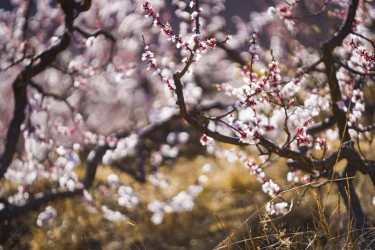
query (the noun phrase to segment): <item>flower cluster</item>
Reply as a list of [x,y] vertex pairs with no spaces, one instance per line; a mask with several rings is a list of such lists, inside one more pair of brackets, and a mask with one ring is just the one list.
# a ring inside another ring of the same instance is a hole
[[267,77],[268,78],[263,78],[263,82],[264,82],[266,86],[266,81],[268,81],[270,85],[273,95],[279,99],[281,99],[282,98],[280,94],[281,90],[279,85],[280,83],[281,78],[280,74],[280,70],[278,66],[278,62],[276,60],[272,60],[268,67],[269,69],[269,73]]
[[283,215],[289,212],[290,211],[289,204],[286,202],[282,202],[278,203],[268,202],[266,205],[266,211],[271,215]]
[[117,142],[113,144],[114,148],[106,151],[105,155],[103,157],[103,163],[107,165],[109,165],[117,160],[122,159],[128,156],[134,155],[136,151],[136,147],[139,141],[139,137],[135,134],[132,134],[128,136],[115,141]]
[[358,42],[357,43],[352,40],[348,43],[348,44],[352,50],[359,59],[356,60],[354,55],[349,62],[349,65],[354,68],[358,67],[362,69],[365,73],[367,73],[372,70],[375,70],[374,64],[375,62],[375,54],[370,52],[369,51],[366,47],[362,45]]
[[[345,18],[347,14],[347,10],[343,9],[336,9],[328,11],[328,15],[332,17],[336,17],[341,19],[345,19]],[[339,1],[343,3],[346,1]]]
[[125,207],[129,209],[135,207],[139,205],[140,201],[139,197],[136,194],[133,188],[129,186],[121,185],[118,189],[118,196],[119,194],[118,203],[119,205]]
[[[152,17],[154,20],[154,25],[160,28],[162,33],[166,36],[168,41],[175,43],[178,49],[183,48],[190,53],[193,57],[193,62],[199,61],[202,55],[202,53],[206,53],[207,48],[215,49],[217,45],[217,40],[214,38],[212,38],[205,40],[198,30],[194,29],[195,33],[191,35],[185,40],[181,34],[177,35],[173,32],[171,25],[168,23],[163,24],[161,20],[159,15],[150,4],[148,0],[142,4],[142,9],[148,13],[145,17]],[[160,78],[162,82],[166,82],[169,88],[173,90],[173,88],[166,78],[165,80],[161,74],[161,70],[156,67],[156,60],[153,54],[150,54],[147,46],[145,46],[145,52],[143,56],[143,60],[148,62],[149,68],[154,68],[155,72]],[[191,19],[194,19],[198,24],[194,27],[199,27],[200,25],[199,20],[196,18],[200,12],[202,12],[201,8],[198,9],[194,2],[190,3],[191,8],[195,8],[195,11],[191,15]],[[228,34],[222,42],[222,43],[226,43],[232,38]],[[183,63],[187,63],[189,56],[185,56],[182,60]],[[192,69],[190,67],[189,71],[190,73]]]
[[293,169],[291,170],[293,171],[288,172],[287,175],[287,180],[288,182],[297,183],[299,180],[299,176],[298,178],[297,171]]
[[44,227],[48,225],[53,218],[57,216],[57,212],[56,209],[50,206],[48,206],[44,211],[39,214],[37,220],[36,224],[40,227]]
[[214,143],[214,140],[210,137],[204,134],[205,135],[202,135],[200,139],[200,144],[201,142],[202,146],[208,146]]
[[204,188],[200,185],[190,185],[186,191],[182,191],[168,201],[164,202],[157,200],[155,200],[149,203],[148,208],[153,214],[150,220],[155,224],[159,224],[163,221],[164,217],[164,213],[172,213],[190,211],[194,208],[194,199]]
[[170,182],[169,178],[167,178],[160,172],[158,171],[154,173],[149,175],[149,181],[155,188],[160,189],[158,188],[164,189],[169,187],[170,186]]
[[[243,81],[248,85],[251,87],[254,85],[255,86],[258,76],[256,73],[251,70],[246,66],[243,66],[241,70],[243,72],[241,72],[243,76]],[[262,86],[260,86],[254,90],[258,94],[261,89]],[[252,63],[254,59],[255,61],[255,53],[253,57],[253,54],[251,57]],[[249,48],[252,49],[252,47]]]
[[49,169],[50,174],[50,178],[59,182],[60,187],[68,190],[73,192],[77,188],[81,188],[82,184],[79,182],[78,177],[73,170],[77,167],[80,161],[78,155],[75,151],[70,149],[68,150],[61,146],[56,149],[56,153],[58,154],[58,158],[57,158],[53,167]]
[[110,221],[116,222],[125,221],[129,219],[123,214],[121,212],[112,210],[107,207],[108,206],[103,205],[102,207],[101,205],[101,209],[103,213],[104,218]]
[[359,122],[360,118],[361,118],[363,113],[365,110],[365,105],[364,101],[363,92],[360,90],[355,89],[353,92],[351,100],[352,102],[352,112],[350,112],[349,117],[348,125],[351,126],[361,126]]
[[162,83],[166,84],[170,90],[174,90],[174,86],[172,84],[173,81],[167,76],[165,75],[161,69],[157,67],[156,60],[156,59],[153,52],[150,51],[148,46],[145,46],[144,48],[144,52],[142,55],[142,61],[147,61],[145,62],[149,65],[148,70],[151,69],[155,70],[154,71],[154,74],[158,75]]
[[275,17],[273,16],[277,16],[281,19],[284,20],[285,25],[287,26],[288,30],[293,31],[295,23],[298,21],[298,18],[294,16],[294,10],[299,1],[300,0],[292,0],[294,1],[289,1],[288,4],[283,4],[275,8],[276,7],[269,7],[267,11],[270,16]]
[[236,119],[231,115],[228,118],[229,123],[228,123],[235,131],[235,132],[239,134],[240,140],[241,141],[245,143],[251,144],[255,144],[259,141],[257,137],[261,132],[257,124],[253,124],[252,122],[246,123],[240,120]]
[[276,197],[281,191],[280,186],[275,183],[271,180],[268,180],[263,183],[262,188],[263,192],[267,194],[272,197]]
[[27,190],[26,186],[19,186],[18,188],[18,192],[8,198],[8,202],[12,204],[18,205],[22,205],[26,203],[26,202],[30,196],[29,192]]
[[309,136],[309,134],[308,136],[304,127],[298,127],[297,130],[296,139],[299,146],[310,146],[311,144],[311,140]]
[[249,162],[248,161],[247,165],[250,171],[250,175],[256,175],[258,183],[265,183],[266,181],[265,173],[262,168],[253,161]]
[[273,197],[277,196],[281,191],[280,186],[275,183],[270,179],[267,179],[264,171],[261,165],[256,165],[255,161],[249,160],[245,152],[225,149],[220,148],[219,145],[215,144],[211,151],[216,157],[224,158],[231,163],[235,163],[233,162],[240,161],[243,165],[243,166],[249,170],[250,175],[255,175],[259,183],[262,184],[262,188],[263,192]]
[[309,111],[309,115],[310,117],[314,117],[319,115],[320,111],[324,110],[328,111],[330,109],[330,105],[328,97],[323,95],[324,94],[319,93],[318,89],[314,89],[308,92],[304,102],[304,108]]
[[300,177],[297,174],[297,170],[295,169],[290,169],[292,170],[287,173],[287,181],[293,183],[298,183],[300,180],[303,183],[309,183],[311,182],[311,178],[310,175],[304,175]]
[[320,149],[323,150],[327,149],[327,141],[324,139],[319,137],[314,140],[315,146],[316,149]]
[[164,24],[160,21],[160,17],[159,15],[150,4],[149,1],[145,1],[142,5],[143,9],[149,13],[145,16],[148,17],[153,17],[154,21],[154,25],[161,28],[161,32],[165,35],[167,36],[167,40],[172,41],[170,42],[176,43],[176,47],[179,48],[183,47],[191,51],[192,51],[188,42],[184,42],[181,35],[176,36],[173,32],[172,28],[169,23]]
[[[203,190],[203,185],[208,179],[208,175],[213,169],[215,167],[209,164],[202,165],[202,173],[197,179],[196,184],[188,186],[186,190],[181,191],[173,197],[165,201],[163,201],[156,199],[152,201],[148,204],[148,208],[152,213],[151,219],[152,223],[157,224],[161,224],[163,220],[166,213],[173,213],[184,212],[193,210],[195,205],[194,200]],[[156,174],[150,176],[150,180],[152,184],[156,187],[161,188],[167,188],[170,186],[168,181],[165,180],[161,174],[157,172]]]

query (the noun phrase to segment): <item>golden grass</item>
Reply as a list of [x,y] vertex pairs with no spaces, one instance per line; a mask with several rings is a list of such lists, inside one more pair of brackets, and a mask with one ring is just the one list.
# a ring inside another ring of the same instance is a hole
[[[150,183],[142,184],[135,182],[131,177],[105,166],[99,167],[95,187],[88,191],[93,195],[97,213],[91,212],[88,205],[79,197],[55,202],[51,205],[57,209],[58,215],[47,228],[37,227],[36,222],[37,213],[31,213],[21,217],[11,226],[14,230],[4,248],[15,249],[29,248],[34,249],[166,249],[234,249],[352,249],[359,247],[360,239],[353,239],[350,226],[347,222],[346,211],[333,182],[318,189],[303,187],[291,187],[291,190],[281,194],[284,199],[293,201],[293,210],[284,216],[271,217],[264,212],[264,206],[271,199],[261,191],[261,186],[254,177],[249,175],[246,169],[238,164],[230,164],[225,161],[206,157],[198,157],[194,159],[179,159],[173,167],[160,168],[170,179],[171,184],[168,189],[163,190],[155,189]],[[194,210],[190,212],[167,214],[161,225],[153,225],[150,220],[151,213],[147,208],[147,203],[155,198],[162,200],[171,197],[195,182],[201,171],[201,166],[209,162],[217,167],[209,175],[209,179],[204,185],[204,190],[196,199]],[[114,171],[124,184],[132,186],[136,191],[142,202],[138,208],[130,210],[119,206],[116,201],[116,190],[108,189],[110,195],[104,195],[96,190],[100,186],[107,186],[107,176]],[[375,214],[372,208],[371,199],[375,192],[366,190],[367,177],[358,175],[356,182],[365,212],[373,218]],[[267,175],[284,188],[288,188],[285,178],[287,170],[283,161],[278,161],[273,167],[266,170]],[[126,215],[130,221],[120,222],[112,222],[103,218],[100,206],[105,205]],[[40,191],[40,186],[34,189]]]

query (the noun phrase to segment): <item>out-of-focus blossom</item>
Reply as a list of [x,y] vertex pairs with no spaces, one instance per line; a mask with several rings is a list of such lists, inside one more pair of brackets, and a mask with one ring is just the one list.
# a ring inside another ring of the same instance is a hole
[[57,212],[56,209],[50,206],[48,206],[44,211],[39,214],[36,222],[39,227],[43,227],[47,226],[52,219],[57,216]]

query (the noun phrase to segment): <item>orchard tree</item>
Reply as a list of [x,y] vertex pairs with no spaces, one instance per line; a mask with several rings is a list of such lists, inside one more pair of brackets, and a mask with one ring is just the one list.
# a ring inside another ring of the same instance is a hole
[[[220,0],[197,0],[189,2],[173,0],[170,4],[160,0],[150,1],[84,1],[65,0],[51,1],[15,0],[11,11],[1,10],[0,43],[2,51],[0,61],[2,98],[0,178],[2,183],[11,182],[19,186],[14,194],[1,189],[0,220],[8,220],[27,211],[38,209],[52,200],[80,195],[84,196],[89,207],[92,202],[90,192],[99,164],[103,163],[127,172],[140,182],[146,181],[146,174],[156,170],[164,159],[176,158],[183,144],[194,139],[192,128],[201,134],[200,142],[214,156],[242,162],[251,175],[255,175],[265,193],[272,198],[266,207],[271,215],[285,214],[293,208],[293,200],[282,200],[283,188],[265,174],[264,168],[279,168],[271,165],[279,158],[285,158],[290,171],[285,177],[292,185],[312,188],[332,182],[336,184],[346,206],[356,235],[363,237],[368,247],[375,248],[370,233],[371,223],[364,213],[353,183],[357,173],[370,176],[374,189],[375,181],[375,162],[364,148],[371,148],[373,135],[373,86],[375,78],[375,45],[372,32],[375,26],[375,8],[371,1],[360,0],[340,1],[277,1],[264,10],[254,11],[249,7],[250,21],[235,16],[234,28],[226,25],[226,6],[234,4]],[[187,211],[193,207],[193,198],[202,190],[198,183],[168,201],[153,201],[147,206],[153,214],[152,222],[161,223],[165,212]],[[131,188],[121,184],[118,188],[120,206],[136,207],[139,201]],[[41,227],[57,214],[53,207],[47,207],[36,219]],[[105,217],[111,220],[122,220],[124,215],[103,205],[101,209]],[[45,189],[39,193],[33,192],[33,185],[46,182]],[[109,185],[119,185],[118,176],[113,175],[108,178]],[[75,171],[80,165],[86,169],[81,180]],[[340,161],[346,161],[345,168],[338,171],[336,167]],[[228,150],[225,144],[238,145],[237,151]],[[124,159],[128,159],[130,167],[120,163]],[[160,185],[153,174],[150,180]]]

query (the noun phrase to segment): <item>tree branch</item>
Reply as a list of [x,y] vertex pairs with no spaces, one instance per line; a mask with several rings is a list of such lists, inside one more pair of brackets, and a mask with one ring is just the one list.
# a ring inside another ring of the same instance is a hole
[[336,123],[336,120],[334,116],[333,115],[329,117],[324,119],[323,121],[315,124],[307,128],[306,133],[309,134],[315,134],[323,131],[332,126]]
[[355,125],[350,127],[350,128],[355,130],[356,131],[361,133],[366,132],[367,132],[371,131],[375,129],[375,123],[373,124],[372,124],[368,126],[361,128]]
[[346,122],[346,113],[338,107],[337,102],[341,100],[342,98],[334,65],[335,61],[333,57],[333,51],[337,46],[341,45],[343,41],[347,36],[351,32],[356,13],[358,6],[359,0],[351,0],[346,18],[339,30],[330,38],[323,43],[321,47],[323,51],[323,62],[325,65],[325,69],[330,90],[332,105],[333,114],[335,115],[339,131],[340,138],[344,141],[350,140],[350,137],[347,131]]
[[375,76],[375,72],[361,72],[350,67],[346,64],[342,62],[339,60],[335,60],[335,63],[339,64],[341,66],[350,72],[354,74],[360,75],[363,76]]
[[353,31],[351,31],[352,34],[357,36],[365,40],[371,44],[374,49],[375,49],[375,42],[372,40],[360,34]]
[[83,193],[83,189],[77,189],[73,191],[59,190],[53,190],[49,191],[38,197],[36,197],[27,201],[28,202],[23,205],[19,206],[10,204],[6,205],[4,209],[0,210],[0,221],[9,220],[14,217],[18,215],[22,214],[28,211],[37,209],[42,205],[55,200],[62,198],[72,197],[77,195],[81,195]]
[[25,118],[25,110],[27,103],[27,87],[33,77],[37,75],[50,66],[51,64],[62,51],[66,50],[70,43],[71,39],[71,30],[73,30],[73,22],[77,15],[74,15],[76,11],[80,12],[80,8],[84,6],[88,7],[92,4],[90,0],[85,0],[82,4],[82,6],[72,0],[59,0],[59,3],[65,15],[65,30],[58,42],[34,57],[29,64],[18,75],[12,84],[13,88],[14,104],[13,116],[8,127],[8,129],[5,141],[5,149],[0,158],[0,180],[4,176],[12,161],[20,135],[20,128]]
[[71,111],[72,112],[74,112],[74,109],[66,99],[58,95],[53,93],[45,92],[42,86],[39,85],[32,80],[30,80],[29,84],[35,89],[44,97],[50,97],[56,100],[64,102],[68,107]]

